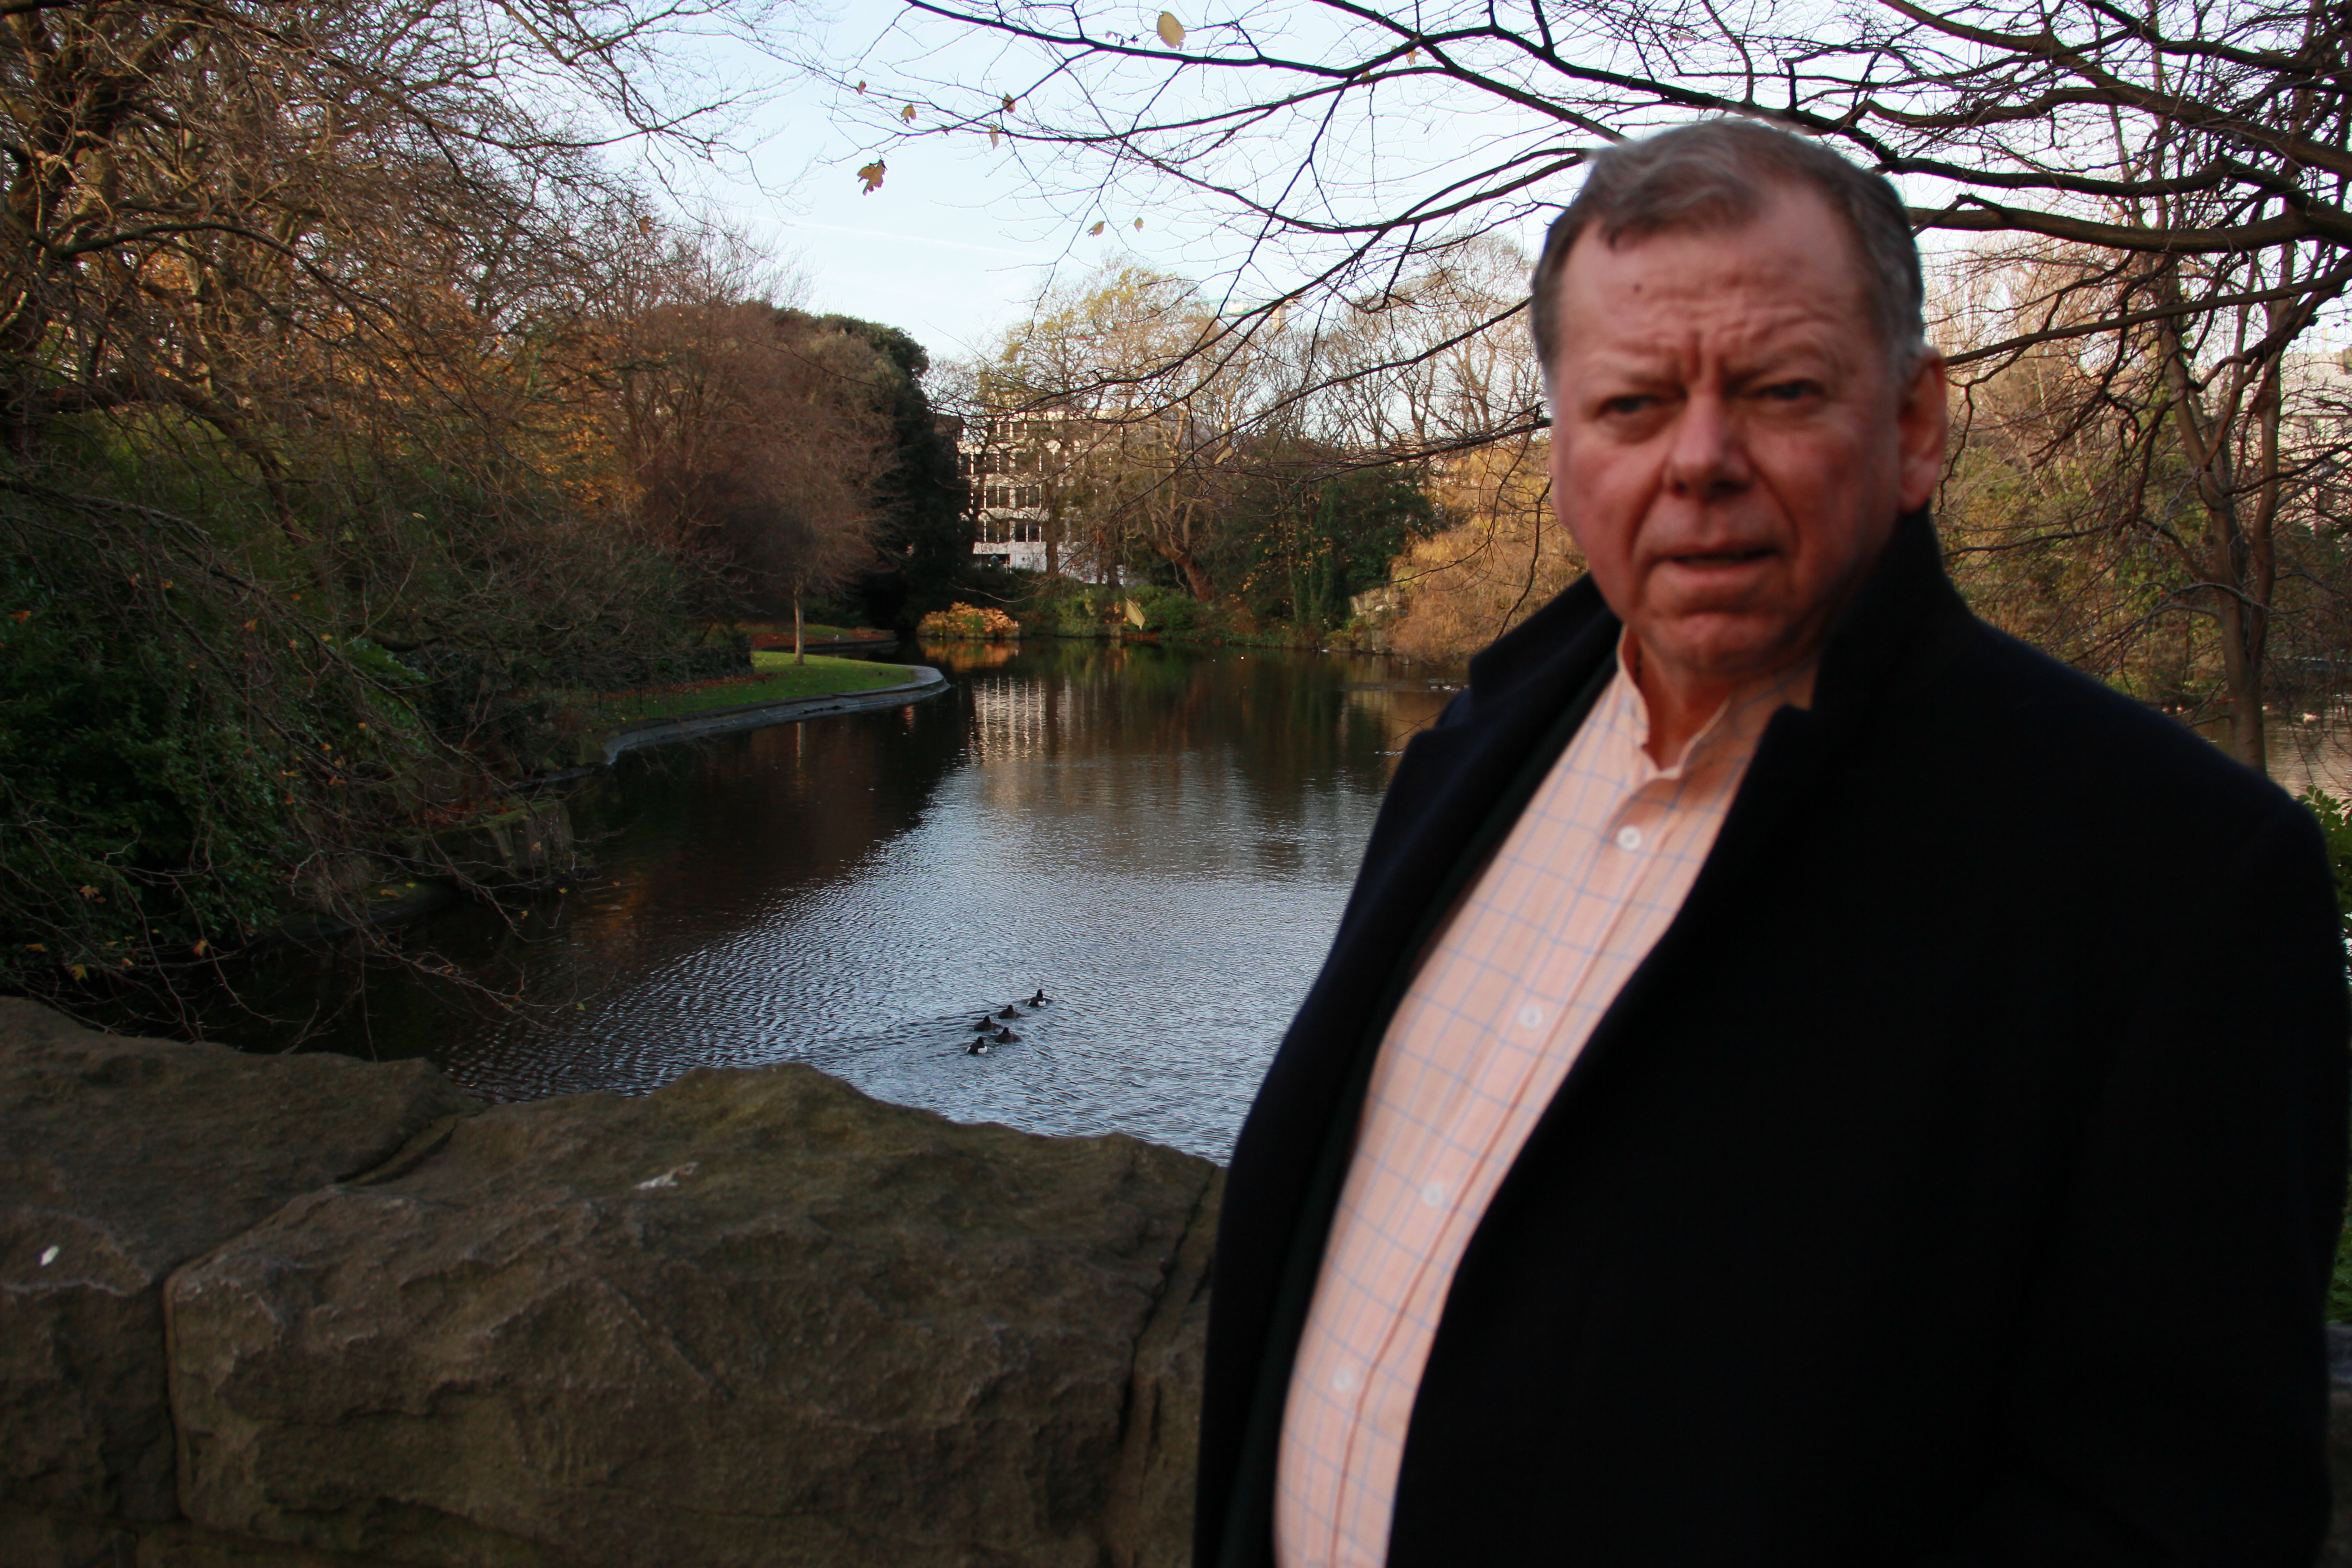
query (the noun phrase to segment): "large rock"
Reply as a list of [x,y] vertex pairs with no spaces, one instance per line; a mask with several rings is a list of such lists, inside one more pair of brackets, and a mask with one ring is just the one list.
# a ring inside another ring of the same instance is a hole
[[151,1521],[174,1518],[173,1447],[166,1401],[162,1286],[173,1268],[264,1220],[293,1197],[382,1163],[434,1122],[474,1107],[423,1062],[373,1064],[338,1056],[252,1057],[222,1048],[100,1035],[28,1001],[0,999],[0,1504]]
[[418,1563],[488,1565],[1095,1565],[1185,1562],[1200,1348],[1219,1174],[1208,1162],[1123,1137],[1052,1140],[877,1103],[816,1071],[792,1068],[692,1074],[645,1100],[592,1096],[486,1110],[404,1172],[313,1194],[178,1275],[169,1289],[173,1405],[182,1426],[182,1501],[196,1525],[236,1535]]

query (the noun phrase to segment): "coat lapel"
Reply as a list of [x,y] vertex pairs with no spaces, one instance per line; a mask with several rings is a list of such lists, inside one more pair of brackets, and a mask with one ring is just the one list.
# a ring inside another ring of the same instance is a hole
[[1269,1561],[1276,1457],[1290,1368],[1316,1283],[1330,1221],[1353,1152],[1357,1123],[1379,1044],[1412,979],[1412,961],[1500,842],[1608,684],[1619,624],[1585,580],[1472,663],[1468,716],[1415,737],[1398,772],[1332,952],[1261,1089],[1234,1153],[1234,1181],[1294,1216],[1266,1272],[1275,1288],[1255,1316],[1260,1349],[1218,1561],[1231,1568]]

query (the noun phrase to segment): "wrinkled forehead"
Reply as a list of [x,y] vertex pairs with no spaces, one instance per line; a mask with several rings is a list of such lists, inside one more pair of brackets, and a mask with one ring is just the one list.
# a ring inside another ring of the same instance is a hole
[[1566,361],[1641,354],[1678,357],[1693,350],[1747,351],[1772,342],[1810,342],[1841,358],[1876,352],[1861,260],[1844,226],[1821,196],[1803,189],[1773,191],[1748,217],[1622,234],[1612,242],[1597,226],[1580,235],[1551,284],[1559,328],[1548,374]]

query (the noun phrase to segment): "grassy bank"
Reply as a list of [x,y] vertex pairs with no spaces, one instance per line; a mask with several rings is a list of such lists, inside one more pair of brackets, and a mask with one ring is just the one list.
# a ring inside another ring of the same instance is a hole
[[816,655],[808,656],[804,664],[793,665],[790,653],[762,651],[752,653],[753,675],[644,689],[600,696],[593,704],[598,717],[607,723],[625,723],[650,719],[676,717],[740,706],[866,690],[903,684],[914,678],[907,667]]

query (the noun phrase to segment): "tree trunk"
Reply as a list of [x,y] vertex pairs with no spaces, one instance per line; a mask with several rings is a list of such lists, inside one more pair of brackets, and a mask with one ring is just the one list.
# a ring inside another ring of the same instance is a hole
[[[2209,418],[2176,324],[2159,326],[2172,422],[2194,476],[2194,489],[2207,520],[2201,551],[2189,552],[2205,580],[2221,647],[2224,684],[2231,704],[2231,751],[2245,766],[2268,773],[2263,700],[2269,593],[2274,577],[2265,520],[2261,550],[2252,549],[2242,525],[2226,415]],[[2274,447],[2265,454],[2274,472],[2276,461]]]
[[1190,594],[1203,604],[1213,603],[1216,597],[1215,585],[1191,549],[1185,545],[1173,529],[1155,528],[1153,542],[1160,553],[1184,574]]
[[796,587],[793,596],[794,665],[802,665],[805,663],[804,644],[804,633],[802,597]]

